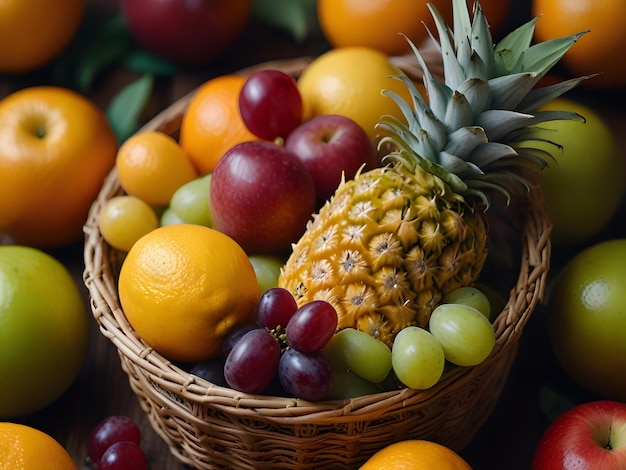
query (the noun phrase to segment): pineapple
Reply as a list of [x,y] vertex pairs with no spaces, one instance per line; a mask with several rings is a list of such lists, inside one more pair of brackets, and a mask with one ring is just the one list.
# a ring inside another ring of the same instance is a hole
[[565,112],[535,112],[538,107],[577,85],[585,76],[542,88],[534,87],[583,33],[532,45],[535,19],[518,28],[494,46],[486,19],[477,1],[472,20],[465,0],[453,0],[453,32],[434,7],[429,5],[437,27],[444,68],[444,82],[434,77],[415,46],[411,44],[422,73],[429,100],[428,105],[409,77],[399,76],[411,93],[413,103],[407,103],[394,93],[386,92],[402,110],[406,122],[385,115],[378,125],[385,134],[379,143],[389,150],[382,167],[360,173],[352,180],[342,182],[333,196],[313,218],[281,271],[279,285],[291,291],[300,305],[315,299],[325,299],[335,306],[339,315],[338,329],[353,327],[366,332],[391,346],[396,333],[410,325],[427,326],[432,311],[445,295],[456,288],[475,283],[487,258],[488,230],[486,211],[493,194],[502,194],[508,201],[530,188],[533,175],[554,157],[533,148],[533,128],[543,122],[560,119],[583,119],[577,115]]

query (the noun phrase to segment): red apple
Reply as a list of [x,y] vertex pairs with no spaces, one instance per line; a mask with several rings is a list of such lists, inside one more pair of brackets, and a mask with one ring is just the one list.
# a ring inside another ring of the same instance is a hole
[[248,23],[251,7],[251,0],[121,0],[121,10],[130,32],[140,46],[153,53],[180,63],[190,65],[200,65],[211,61],[221,56],[239,39]]
[[341,115],[329,114],[322,114],[304,122],[291,132],[285,142],[285,147],[296,155],[304,164],[313,176],[317,193],[317,207],[321,206],[335,191],[341,180],[343,172],[346,179],[352,179],[363,164],[366,169],[371,169],[378,165],[376,150],[365,131],[355,122],[349,118]]
[[248,254],[271,253],[286,253],[304,232],[308,221],[315,209],[315,187],[311,175],[302,163],[284,147],[268,141],[251,141],[236,145],[224,154],[213,171],[209,195],[211,211],[214,223],[216,229],[230,236],[241,245]]
[[621,402],[609,400],[599,400],[585,403],[575,406],[557,417],[547,429],[539,441],[532,463],[532,470],[621,470],[626,469],[626,404]]

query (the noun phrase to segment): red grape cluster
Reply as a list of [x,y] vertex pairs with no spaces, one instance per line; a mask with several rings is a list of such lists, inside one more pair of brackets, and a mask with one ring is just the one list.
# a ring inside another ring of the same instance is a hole
[[324,399],[330,390],[333,382],[330,362],[322,351],[336,331],[337,323],[337,314],[333,306],[326,301],[318,300],[307,303],[299,308],[291,293],[284,288],[275,287],[267,290],[259,299],[257,309],[257,325],[245,324],[233,328],[225,338],[222,344],[223,357],[195,365],[191,372],[216,384],[230,387],[243,392],[293,396],[313,401]]
[[88,456],[95,468],[99,470],[147,470],[147,459],[143,450],[140,446],[141,436],[140,430],[136,423],[129,417],[120,415],[114,415],[106,418],[97,425],[89,435],[87,444]]

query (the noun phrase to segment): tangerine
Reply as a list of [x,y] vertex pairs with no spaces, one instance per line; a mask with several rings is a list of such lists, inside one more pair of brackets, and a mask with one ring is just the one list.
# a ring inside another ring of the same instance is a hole
[[151,205],[160,206],[167,206],[174,192],[183,185],[195,179],[198,175],[193,163],[178,143],[170,136],[162,132],[156,131],[145,131],[133,135],[120,146],[116,158],[116,168],[120,184],[127,193],[136,197]]
[[192,98],[183,116],[180,131],[180,144],[201,174],[211,173],[220,158],[233,146],[244,141],[259,140],[257,136],[250,132],[244,123],[239,110],[239,95],[245,81],[245,77],[234,75],[224,75],[212,79],[201,85]]
[[230,329],[239,324],[256,322],[256,303],[259,295],[256,275],[248,256],[236,242],[226,235],[207,227],[193,224],[174,224],[157,228],[141,238],[133,245],[123,263],[118,281],[120,302],[128,321],[142,339],[167,359],[185,362],[196,362],[219,356],[221,352],[221,341]]
[[0,422],[0,470],[29,470],[36,469],[57,470],[78,470],[77,465],[62,445],[49,435],[35,428],[26,425],[8,422]]
[[53,2],[46,0],[8,0],[0,2],[0,44],[4,45],[0,50],[0,72],[9,73],[22,73],[32,71],[41,67],[56,57],[69,43],[75,35],[82,20],[85,8],[85,0],[57,0]]
[[[317,9],[320,26],[325,37],[333,47],[364,46],[373,48],[390,55],[399,55],[410,53],[411,49],[405,38],[398,33],[402,33],[418,45],[429,37],[428,30],[435,31],[435,25],[426,0],[388,0],[382,2],[378,0],[318,0]],[[483,0],[480,5],[490,23],[492,31],[496,32],[502,27],[510,9],[511,0]],[[452,17],[451,2],[447,0],[432,0],[433,4],[449,24]],[[473,6],[474,0],[468,0],[468,5]]]
[[117,141],[104,113],[91,101],[79,94],[65,88],[42,86],[19,90],[0,101],[0,228],[21,244],[49,248],[61,246],[79,240],[92,202],[114,164],[117,150]]
[[417,470],[471,470],[471,468],[465,460],[452,450],[440,444],[431,441],[415,439],[397,442],[387,446],[380,450],[367,460],[360,468],[360,470],[402,470],[406,469]]
[[598,76],[583,82],[585,86],[604,88],[622,87],[626,85],[626,64],[621,60],[616,60],[616,52],[626,47],[626,30],[623,26],[623,22],[626,17],[626,3],[622,0],[533,0],[532,5],[532,15],[541,17],[534,28],[537,41],[543,41],[583,31],[590,30],[563,56],[562,63],[574,76],[584,76],[598,73]]

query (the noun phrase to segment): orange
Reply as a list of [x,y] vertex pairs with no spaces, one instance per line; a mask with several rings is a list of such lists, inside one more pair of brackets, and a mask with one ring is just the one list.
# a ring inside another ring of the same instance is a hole
[[0,49],[0,72],[7,73],[19,73],[31,71],[41,67],[53,59],[67,46],[74,36],[82,20],[85,7],[85,0],[5,0],[0,3],[0,44],[4,44]]
[[533,0],[531,13],[535,16],[542,15],[536,25],[535,34],[537,40],[541,41],[589,30],[563,57],[562,62],[573,75],[580,76],[599,73],[601,75],[582,82],[586,86],[603,88],[622,87],[626,85],[626,62],[617,58],[618,52],[626,47],[626,29],[623,22],[626,17],[626,3],[622,0]]
[[64,449],[62,445],[49,435],[35,428],[21,424],[6,422],[0,422],[0,470],[32,470],[36,469],[57,470],[78,470],[77,466],[68,452]]
[[55,247],[77,241],[82,237],[82,229],[92,202],[114,164],[117,150],[117,140],[103,112],[90,100],[68,89],[56,87],[31,87],[16,92],[0,100],[0,229],[14,237],[18,243],[42,247]]
[[303,100],[303,112],[306,119],[322,114],[339,114],[349,117],[358,124],[373,138],[379,133],[375,126],[383,115],[391,115],[404,119],[398,107],[392,99],[380,93],[384,89],[394,91],[410,103],[411,98],[404,84],[399,80],[389,76],[402,74],[400,69],[389,63],[388,56],[380,51],[366,47],[344,47],[333,49],[314,59],[303,71],[298,80],[298,84]]
[[361,466],[359,470],[404,470],[408,469],[415,470],[471,470],[470,465],[456,453],[450,449],[440,444],[425,440],[405,440],[387,446],[376,453]]
[[170,361],[195,362],[218,356],[221,352],[222,339],[232,327],[242,323],[255,321],[258,287],[255,272],[246,254],[240,246],[228,236],[207,227],[193,224],[175,224],[158,228],[138,240],[130,250],[122,266],[119,278],[119,294],[121,305],[129,322],[141,338]]
[[170,199],[176,190],[183,185],[195,179],[198,175],[193,163],[177,142],[170,136],[158,131],[148,131],[135,134],[125,141],[119,149],[116,159],[116,168],[120,184],[125,191],[149,204],[157,206],[165,206],[169,204]]
[[218,161],[228,149],[241,142],[259,139],[246,128],[239,111],[239,93],[245,82],[245,77],[233,75],[224,75],[212,79],[202,85],[193,97],[183,117],[180,132],[180,145],[189,156],[201,174],[211,173]]
[[[411,52],[407,40],[398,33],[402,33],[418,45],[428,38],[428,28],[436,35],[435,23],[427,6],[429,2],[425,0],[318,0],[317,9],[320,26],[325,37],[333,47],[364,46],[375,48],[389,55],[400,55]],[[494,32],[498,31],[506,18],[510,7],[511,0],[482,0],[481,6]],[[446,20],[451,25],[451,0],[433,0],[433,4]],[[473,0],[468,0],[468,5],[473,6]]]
[[34,412],[44,408],[61,396],[70,386],[79,374],[88,352],[90,324],[85,302],[76,282],[61,262],[44,252],[30,247],[3,244],[0,248],[0,375],[2,382],[0,389],[0,419],[6,419]]

